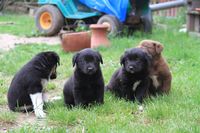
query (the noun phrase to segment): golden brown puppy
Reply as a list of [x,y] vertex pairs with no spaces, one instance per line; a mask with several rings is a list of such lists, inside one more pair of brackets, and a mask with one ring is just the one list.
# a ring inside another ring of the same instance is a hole
[[162,56],[161,52],[163,51],[163,47],[161,43],[156,41],[150,40],[144,40],[142,41],[141,41],[138,47],[142,48],[143,49],[149,54],[152,56],[152,66],[150,69],[150,78],[152,79],[152,83],[153,83],[149,90],[150,94],[156,95],[154,94],[158,93],[166,93],[168,94],[170,90],[171,86],[171,84],[172,76],[167,63],[165,59]]

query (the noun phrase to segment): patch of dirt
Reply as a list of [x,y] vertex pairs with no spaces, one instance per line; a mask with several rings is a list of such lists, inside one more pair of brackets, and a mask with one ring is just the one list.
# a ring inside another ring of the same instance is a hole
[[11,129],[13,125],[13,123],[10,123],[0,122],[0,132],[2,132],[0,133],[5,132],[5,133],[9,130],[7,129]]
[[8,123],[4,123],[6,122],[2,123],[0,121],[0,132],[7,132],[8,130],[12,130],[18,128],[24,127],[26,125],[35,125],[33,124],[37,125],[42,128],[45,127],[46,123],[46,120],[44,119],[37,119],[34,114],[33,112],[28,112],[30,113],[17,113],[17,117],[15,121]]
[[[9,121],[0,121],[0,132],[7,132],[8,129],[12,129],[10,128],[13,127],[15,125],[15,121],[10,122],[12,121],[7,122]],[[6,105],[2,105],[1,107],[0,105],[0,111],[3,112],[9,112],[9,110],[7,106]]]
[[30,43],[46,44],[51,45],[60,44],[60,38],[58,36],[48,37],[29,37],[31,38],[27,37],[19,37],[14,35],[6,34],[0,34],[0,50],[7,51],[15,47],[15,45],[20,44],[32,44]]
[[[32,125],[36,124],[40,127],[42,128],[46,127],[46,119],[38,119],[36,118],[34,113],[32,112],[28,112],[30,113],[16,113],[16,120],[12,122],[7,123],[3,122],[0,121],[0,132],[8,132],[6,131],[22,127],[25,125]],[[53,90],[50,90],[46,92],[48,100],[48,102],[52,102],[61,98],[62,94],[62,90],[65,82],[65,80],[62,80],[56,79],[52,81],[56,86],[57,87]],[[7,105],[2,105],[4,106],[0,106],[0,110],[3,111],[10,111]],[[47,114],[48,116],[48,111]]]
[[[46,120],[44,119],[37,119],[34,114],[33,112],[25,113],[20,113],[16,112],[16,120],[11,122],[0,121],[0,132],[8,132],[6,131],[11,130],[17,128],[23,127],[25,125],[31,125],[36,124],[40,126],[40,127],[44,127],[46,122]],[[0,110],[5,112],[8,111],[8,112],[10,111],[6,105],[2,105],[4,106],[0,106]]]

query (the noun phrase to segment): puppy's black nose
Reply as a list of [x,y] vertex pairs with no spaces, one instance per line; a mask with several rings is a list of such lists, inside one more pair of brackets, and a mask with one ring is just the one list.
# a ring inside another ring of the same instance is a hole
[[129,69],[132,70],[133,70],[133,66],[129,66]]
[[93,67],[89,67],[86,69],[90,70],[93,70]]

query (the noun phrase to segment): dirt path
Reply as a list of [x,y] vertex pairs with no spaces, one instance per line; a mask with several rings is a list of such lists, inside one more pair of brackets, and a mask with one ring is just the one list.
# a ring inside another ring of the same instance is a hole
[[6,34],[0,34],[0,50],[7,51],[15,47],[15,45],[20,44],[26,44],[35,43],[42,44],[40,43],[51,45],[60,44],[60,40],[58,36],[50,37],[29,37],[31,38],[25,37],[19,37],[14,35]]

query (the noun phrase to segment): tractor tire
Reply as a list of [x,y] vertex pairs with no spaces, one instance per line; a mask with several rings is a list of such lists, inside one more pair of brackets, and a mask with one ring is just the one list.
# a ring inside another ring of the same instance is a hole
[[116,17],[111,15],[104,15],[101,17],[100,18],[97,23],[98,24],[108,24],[109,25],[108,34],[109,35],[117,35],[122,29],[122,25]]
[[145,34],[146,33],[152,33],[152,27],[153,23],[152,25],[153,18],[152,20],[152,14],[150,10],[147,15],[146,13],[146,15],[141,17],[143,24]]
[[0,11],[2,11],[4,7],[6,1],[4,0],[0,0]]
[[64,25],[64,18],[63,16],[57,7],[52,5],[45,5],[41,7],[37,10],[35,17],[36,26],[39,31],[40,32],[44,35],[48,36],[52,36],[58,33]]

